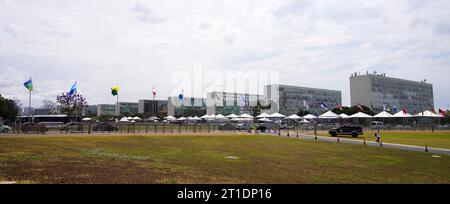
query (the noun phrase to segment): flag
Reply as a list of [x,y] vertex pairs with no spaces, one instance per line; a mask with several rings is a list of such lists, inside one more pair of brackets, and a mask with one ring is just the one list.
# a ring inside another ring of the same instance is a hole
[[342,111],[343,109],[342,105],[341,105],[336,102],[336,107],[337,109]]
[[309,106],[306,100],[303,100],[303,106],[308,110],[309,110]]
[[358,103],[357,105],[357,109],[360,109],[358,110],[363,111],[363,107]]
[[395,106],[393,106],[392,111],[393,113],[397,113],[398,111],[397,107]]
[[445,116],[446,112],[444,110],[440,109],[439,108],[439,113],[443,116]]
[[407,109],[405,108],[402,109],[403,114],[407,114]]
[[24,83],[24,85],[29,91],[33,91],[33,86],[32,79],[30,76],[30,79]]
[[371,105],[372,111],[374,111],[374,107],[372,102]]
[[153,98],[155,98],[157,93],[155,87],[153,86],[152,90]]
[[383,104],[383,111],[387,111],[387,105],[385,104]]
[[70,96],[76,93],[77,91],[77,83],[75,80],[75,82],[72,86],[68,94]]
[[184,90],[182,90],[182,91],[179,95],[178,97],[181,102],[184,98]]
[[111,93],[113,96],[117,96],[118,94],[119,89],[118,85],[115,85],[115,86],[111,88]]
[[321,102],[320,103],[320,107],[323,109],[328,110],[328,106],[326,106],[326,105],[323,101]]

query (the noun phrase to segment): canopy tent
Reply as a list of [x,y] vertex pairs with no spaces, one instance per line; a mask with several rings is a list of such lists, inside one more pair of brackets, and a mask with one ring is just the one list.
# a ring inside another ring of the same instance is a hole
[[164,118],[169,121],[174,120],[176,120],[176,118],[170,115]]
[[295,114],[292,115],[286,118],[288,118],[289,119],[296,120],[303,119],[301,117]]
[[425,110],[427,111],[424,111],[420,113],[413,115],[416,117],[434,117],[436,118],[441,117],[445,117],[441,115],[433,112],[431,111]]
[[225,117],[230,118],[232,119],[233,118],[238,118],[239,116],[235,114],[231,114]]
[[269,116],[270,115],[266,113],[262,113],[259,115],[255,117],[260,118],[265,118]]
[[349,116],[347,114],[343,113],[342,113],[338,115],[339,117],[340,118],[344,118],[342,119],[349,118]]
[[120,119],[119,122],[129,122],[129,120],[125,117],[124,117]]
[[263,122],[272,122],[270,119],[266,118],[260,118],[262,119],[258,119],[258,121]]
[[232,118],[231,121],[251,121],[254,119],[250,118]]
[[155,116],[153,116],[148,119],[150,120],[159,120],[159,118]]
[[412,117],[412,115],[408,113],[404,113],[403,111],[400,111],[395,114],[391,116],[393,117],[396,118],[401,118]]
[[243,118],[248,118],[253,119],[253,116],[252,116],[248,114],[244,113],[245,114],[242,114],[238,117]]
[[197,116],[195,116],[191,119],[194,121],[197,121],[202,119]]
[[382,112],[381,112],[377,114],[374,116],[372,117],[377,118],[391,118],[392,116],[393,115],[385,111],[384,111]]
[[187,119],[185,117],[181,117],[176,120],[180,121],[185,121]]
[[134,120],[132,119],[134,118],[130,117],[125,118],[128,120]]
[[192,118],[194,117],[190,116],[186,118],[186,120],[191,121],[194,119]]
[[305,123],[303,124],[311,123],[307,120],[305,119],[301,119],[303,120],[299,121],[299,123]]
[[316,119],[317,117],[311,114],[308,114],[302,117],[305,119]]
[[274,113],[270,115],[267,116],[267,118],[286,118],[286,116],[277,112],[275,113]]
[[83,118],[82,121],[91,121],[91,118]]
[[319,118],[326,119],[334,119],[338,118],[338,115],[331,111],[328,111],[319,116]]
[[359,112],[354,114],[350,116],[348,117],[350,118],[371,118],[373,117],[367,114],[362,112]]
[[141,120],[141,118],[137,116],[136,116],[131,119],[135,120]]
[[200,117],[201,119],[210,120],[214,119],[215,117],[215,115],[213,114],[209,115],[207,114],[205,115]]

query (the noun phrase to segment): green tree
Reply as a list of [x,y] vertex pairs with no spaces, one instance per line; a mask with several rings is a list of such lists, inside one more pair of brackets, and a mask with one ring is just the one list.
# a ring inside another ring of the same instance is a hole
[[14,100],[5,98],[0,95],[0,115],[5,121],[10,122],[16,118],[18,116],[19,112],[19,108],[15,101]]

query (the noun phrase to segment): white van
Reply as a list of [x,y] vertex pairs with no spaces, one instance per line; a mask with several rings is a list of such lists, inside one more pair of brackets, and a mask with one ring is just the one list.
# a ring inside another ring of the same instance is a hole
[[374,121],[371,123],[371,127],[374,128],[383,128],[384,127],[384,123],[379,121]]

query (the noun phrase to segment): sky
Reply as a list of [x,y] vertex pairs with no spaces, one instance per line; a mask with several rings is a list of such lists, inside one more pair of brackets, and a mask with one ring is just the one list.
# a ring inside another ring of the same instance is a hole
[[[112,86],[119,84],[120,101],[136,102],[140,99],[151,99],[153,85],[158,92],[157,98],[163,99],[178,92],[180,86],[171,78],[182,70],[188,73],[198,67],[205,71],[220,73],[254,70],[262,72],[278,72],[280,82],[291,85],[342,90],[343,105],[350,105],[349,76],[355,72],[377,71],[385,73],[389,76],[419,81],[424,79],[433,84],[436,107],[450,108],[450,86],[447,80],[450,74],[450,0],[425,1],[421,0],[322,0],[318,1],[292,0],[177,0],[157,1],[149,0],[127,1],[89,0],[70,1],[66,0],[0,0],[0,95],[18,99],[24,104],[28,104],[28,93],[22,84],[32,76],[34,87],[32,106],[39,107],[44,99],[55,100],[58,94],[69,91],[72,84],[77,80],[79,92],[85,96],[89,104],[115,103],[115,98],[109,93]],[[185,95],[206,96],[196,93],[188,87],[183,90]]]

